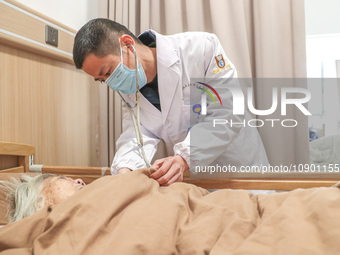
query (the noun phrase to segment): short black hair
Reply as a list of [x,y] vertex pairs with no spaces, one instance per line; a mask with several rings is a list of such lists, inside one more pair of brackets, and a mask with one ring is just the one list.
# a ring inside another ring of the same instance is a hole
[[107,19],[102,18],[98,18],[90,21],[83,26],[77,33],[75,37],[73,49],[73,58],[76,68],[80,69],[83,67],[83,63],[85,59],[89,54],[93,54],[99,57],[103,57],[111,53],[116,54],[120,54],[120,48],[118,39],[121,35],[126,34],[130,36],[134,39],[136,43],[141,43],[139,39],[129,30],[124,26],[114,21]]

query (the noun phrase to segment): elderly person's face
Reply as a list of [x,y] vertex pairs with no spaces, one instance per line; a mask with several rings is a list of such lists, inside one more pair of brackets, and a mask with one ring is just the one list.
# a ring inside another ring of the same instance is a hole
[[45,205],[51,205],[56,204],[69,197],[73,195],[87,185],[81,180],[83,179],[73,179],[62,176],[54,176],[44,180],[41,192],[45,199]]

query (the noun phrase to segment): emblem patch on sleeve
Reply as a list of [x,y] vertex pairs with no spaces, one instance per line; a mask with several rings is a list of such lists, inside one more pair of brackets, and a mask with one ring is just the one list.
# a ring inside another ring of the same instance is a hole
[[223,54],[218,54],[220,55],[215,56],[215,60],[218,68],[213,70],[213,73],[218,74],[218,73],[231,70],[232,68],[230,64],[226,65],[226,63],[223,57]]
[[215,56],[215,60],[218,67],[220,68],[224,68],[225,66],[225,61],[222,54]]

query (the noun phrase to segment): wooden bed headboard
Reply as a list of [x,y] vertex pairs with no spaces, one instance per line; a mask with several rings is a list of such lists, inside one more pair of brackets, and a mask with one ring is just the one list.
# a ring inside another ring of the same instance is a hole
[[28,172],[29,172],[29,160],[30,156],[34,156],[35,152],[34,146],[22,144],[6,142],[0,141],[0,157],[3,156],[7,157],[7,161],[12,156],[16,157],[16,161],[15,159],[16,164],[14,165],[10,165],[10,162],[6,167],[6,158],[2,159],[1,160],[1,172],[13,173]]
[[[206,179],[190,178],[189,172],[184,175],[184,182],[196,185],[208,189],[220,189],[227,188],[236,189],[281,190],[292,190],[298,188],[329,187],[337,183],[340,179],[281,179],[277,178],[265,179],[228,178]],[[90,183],[96,179],[101,177],[104,175],[110,175],[110,169],[107,167],[85,167],[63,166],[47,166],[43,165],[41,168],[41,173],[49,173],[59,175],[63,175],[72,178],[82,178],[86,183]],[[27,166],[29,156],[35,153],[34,147],[30,145],[5,142],[0,141],[0,156],[18,156],[19,160],[17,162],[18,166],[14,166],[7,168],[0,169],[0,172],[13,172],[18,173],[23,172],[30,172],[30,170]]]

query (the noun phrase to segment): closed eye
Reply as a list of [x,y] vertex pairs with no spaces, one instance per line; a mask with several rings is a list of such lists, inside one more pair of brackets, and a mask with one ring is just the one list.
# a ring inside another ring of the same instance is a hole
[[99,79],[95,79],[95,81],[98,81],[102,83],[105,82],[105,79],[101,78],[97,78]]

